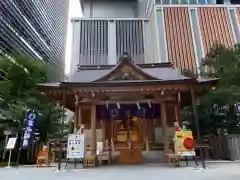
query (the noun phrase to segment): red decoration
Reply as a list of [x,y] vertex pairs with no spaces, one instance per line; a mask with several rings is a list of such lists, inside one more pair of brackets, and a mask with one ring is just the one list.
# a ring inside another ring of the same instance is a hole
[[192,150],[194,147],[194,140],[191,138],[188,138],[184,139],[184,140],[183,144],[186,149],[188,150]]

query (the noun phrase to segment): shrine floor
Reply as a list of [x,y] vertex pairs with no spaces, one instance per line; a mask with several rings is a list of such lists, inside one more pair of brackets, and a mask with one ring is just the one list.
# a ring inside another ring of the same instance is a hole
[[142,180],[148,179],[149,180],[164,180],[168,179],[187,180],[240,180],[240,162],[236,163],[207,163],[208,169],[205,170],[194,168],[194,165],[187,167],[175,168],[165,167],[159,164],[150,164],[126,166],[118,166],[120,165],[112,166],[104,166],[93,169],[75,169],[69,170],[65,172],[53,172],[54,168],[39,168],[31,167],[9,168],[11,169],[4,168],[0,168],[0,180],[52,180],[112,180],[131,180],[135,179]]

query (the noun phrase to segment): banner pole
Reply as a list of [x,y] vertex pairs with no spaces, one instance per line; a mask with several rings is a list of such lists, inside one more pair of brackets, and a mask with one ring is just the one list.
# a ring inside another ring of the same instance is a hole
[[11,159],[12,149],[10,149],[9,157],[8,162],[8,166],[6,167],[10,168],[11,166],[10,167]]
[[17,162],[17,167],[19,165],[19,161],[21,150],[21,146],[18,151]]

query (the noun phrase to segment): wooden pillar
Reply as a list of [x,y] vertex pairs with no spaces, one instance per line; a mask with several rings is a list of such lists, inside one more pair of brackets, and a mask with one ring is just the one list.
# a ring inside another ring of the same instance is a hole
[[82,115],[81,110],[81,106],[79,103],[78,108],[78,129],[82,124]]
[[115,151],[115,147],[114,144],[115,146],[114,142],[115,144],[114,139],[115,133],[116,131],[114,118],[111,116],[111,134],[110,141],[111,147],[111,151]]
[[205,170],[205,164],[203,151],[201,139],[200,135],[201,133],[200,134],[199,120],[197,106],[196,95],[193,87],[191,85],[190,89],[192,102],[193,113],[196,127],[197,133],[197,143],[201,144],[200,145],[200,154],[202,162],[202,166]]
[[102,134],[102,140],[105,144],[106,134],[106,121],[104,120],[99,121],[101,122]]
[[181,122],[180,121],[180,113],[179,104],[177,101],[174,105],[175,121],[176,120],[179,124],[179,126]]
[[92,155],[96,155],[96,105],[94,104],[92,105],[91,106],[91,130],[92,134],[91,132],[92,137],[91,144],[91,153]]
[[169,150],[169,147],[167,133],[167,121],[166,110],[166,106],[165,102],[162,102],[160,105],[161,116],[162,128],[162,134],[164,146],[164,153],[167,154]]
[[182,123],[180,115],[181,111],[181,103],[180,105],[181,101],[181,94],[182,93],[178,92],[177,97],[177,101],[175,105],[176,119],[176,120],[179,124],[181,127]]
[[130,117],[128,117],[127,122],[127,134],[128,144],[128,148],[131,148],[131,139],[130,126]]
[[77,102],[75,105],[74,118],[74,132],[77,132],[78,130],[78,126],[79,112],[79,105]]

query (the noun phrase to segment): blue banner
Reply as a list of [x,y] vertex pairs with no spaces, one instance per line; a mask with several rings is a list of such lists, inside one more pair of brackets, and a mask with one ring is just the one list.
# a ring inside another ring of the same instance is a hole
[[240,116],[240,102],[239,102],[235,104],[236,112],[237,115]]
[[26,121],[25,122],[23,130],[24,129],[22,140],[21,146],[23,149],[28,147],[32,140],[33,133],[35,132],[36,128],[36,122],[38,114],[36,111],[28,110],[30,111],[27,111]]

